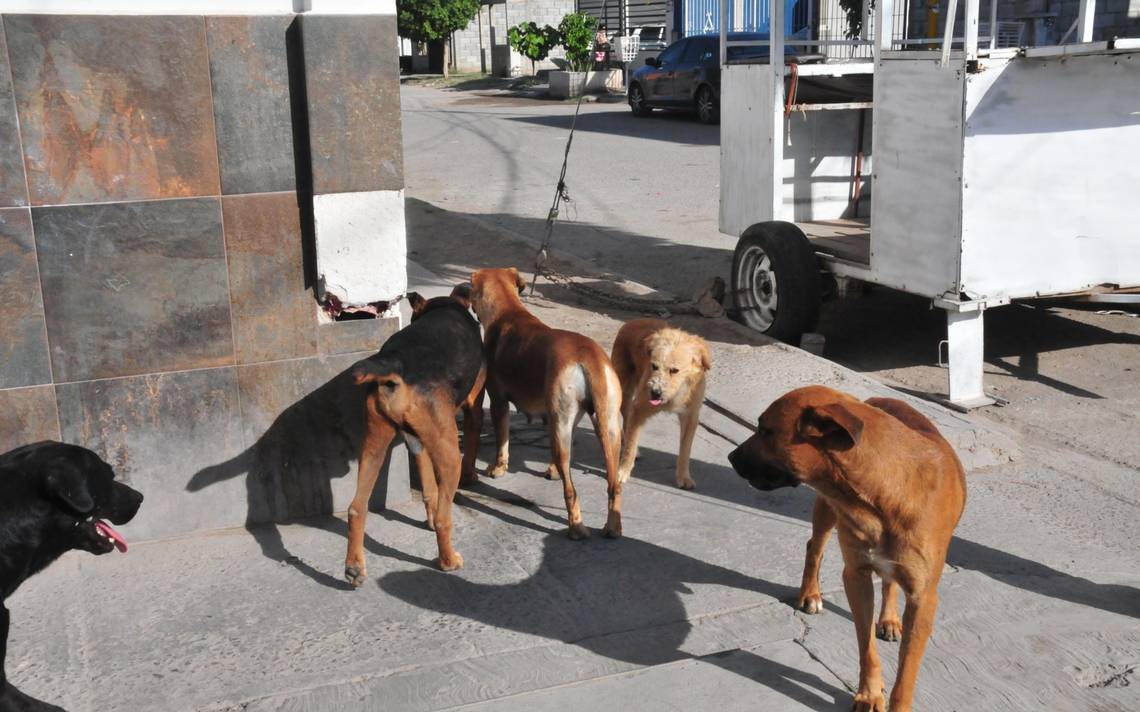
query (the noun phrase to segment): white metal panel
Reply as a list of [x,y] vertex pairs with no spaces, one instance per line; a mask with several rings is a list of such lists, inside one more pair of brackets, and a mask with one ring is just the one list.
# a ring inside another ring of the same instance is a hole
[[1080,0],[1077,24],[1077,42],[1087,43],[1093,40],[1094,21],[1095,11],[1095,0]]
[[1140,221],[1136,220],[1140,191],[1140,53],[1080,56],[1049,60],[1020,58],[986,63],[987,70],[970,76],[967,85],[962,286],[967,293],[1012,298],[1077,291],[1100,283],[1140,286]]
[[[783,199],[782,219],[792,221],[829,220],[855,216],[850,210],[859,140],[859,110],[847,111],[821,111],[801,113],[793,112],[785,121],[787,139],[783,151]],[[864,158],[862,170],[862,217],[868,214],[871,191],[872,111],[867,110],[864,125]]]
[[754,223],[775,219],[773,200],[774,190],[771,165],[773,151],[774,115],[772,108],[773,73],[768,65],[727,65],[722,68],[720,231],[737,236]]
[[[772,74],[765,65],[730,65],[724,68],[721,115],[722,119],[721,156],[721,231],[736,236],[752,224],[773,219],[796,221],[836,219],[851,216],[849,210],[858,140],[858,111],[792,113],[786,118],[771,110]],[[776,113],[784,138],[780,158],[781,188],[773,193],[773,179],[768,169],[772,162],[772,127],[777,120]],[[864,129],[863,202],[871,195],[871,122],[869,111]],[[773,196],[779,199],[779,210],[773,203]]]
[[875,73],[873,142],[875,147],[872,201],[871,270],[875,282],[927,297],[957,292],[961,206],[962,108],[964,85],[964,64],[953,60],[948,68],[941,67],[936,56],[923,59],[890,59],[879,62]]

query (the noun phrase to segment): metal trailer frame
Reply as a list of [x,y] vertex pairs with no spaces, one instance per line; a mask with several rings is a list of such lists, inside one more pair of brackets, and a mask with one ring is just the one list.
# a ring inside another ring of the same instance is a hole
[[[850,147],[852,127],[859,126],[859,163],[863,164],[863,116],[871,119],[870,225],[832,223],[841,235],[811,234],[811,247],[826,272],[927,297],[947,314],[948,390],[950,404],[963,409],[993,403],[983,389],[983,317],[985,309],[1025,298],[1110,292],[1140,288],[1140,224],[1132,209],[1140,194],[1140,39],[1092,42],[1095,0],[1082,0],[1074,44],[1032,48],[999,49],[995,45],[998,0],[989,2],[990,37],[979,38],[979,0],[964,0],[964,37],[953,36],[958,0],[950,0],[940,51],[906,49],[926,41],[892,39],[892,4],[901,0],[876,0],[873,40],[784,40],[784,1],[770,1],[771,32],[768,42],[728,42],[728,22],[721,22],[720,60],[722,67],[720,231],[737,236],[766,225],[794,223],[805,238],[825,220],[840,217],[852,207],[843,177],[855,171],[852,154],[834,151],[835,136],[842,135]],[[785,46],[871,43],[874,60],[790,67],[783,63],[735,64],[726,62],[730,45],[770,44],[769,57],[783,56]],[[827,105],[786,104],[785,79],[790,72],[803,76],[873,75],[873,102]],[[865,239],[863,258],[842,249],[842,240]],[[721,0],[721,18],[728,18],[728,0]]]

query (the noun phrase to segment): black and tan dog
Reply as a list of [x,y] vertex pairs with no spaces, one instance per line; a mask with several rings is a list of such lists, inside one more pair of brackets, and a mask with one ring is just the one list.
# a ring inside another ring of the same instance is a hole
[[728,456],[733,468],[756,488],[766,490],[803,483],[812,487],[827,507],[823,515],[817,507],[804,575],[818,578],[819,557],[831,527],[837,525],[844,561],[843,582],[854,620],[860,656],[860,682],[854,704],[855,712],[883,712],[887,707],[875,641],[873,571],[890,585],[896,584],[906,594],[898,675],[888,704],[891,712],[905,712],[911,710],[916,678],[937,608],[937,589],[952,536],[964,508],[966,493],[964,472],[955,453],[930,420],[902,401],[876,397],[865,402],[820,385],[785,393],[761,415],[756,433]]
[[562,479],[571,539],[587,538],[590,530],[582,523],[578,498],[572,482],[569,465],[573,430],[583,415],[590,414],[603,451],[609,494],[608,517],[603,533],[612,539],[621,536],[621,483],[618,476],[618,460],[621,437],[621,384],[609,358],[597,343],[582,334],[550,328],[527,310],[519,296],[526,283],[515,269],[482,269],[472,274],[471,304],[484,328],[487,363],[487,389],[498,449],[495,462],[489,467],[487,475],[495,478],[507,472],[509,456],[509,405],[529,416],[545,416],[549,423],[554,465],[550,473]]
[[61,708],[34,699],[22,693],[8,682],[4,670],[10,614],[3,602],[29,577],[39,572],[69,550],[84,550],[100,556],[116,549],[125,552],[128,544],[112,525],[126,524],[135,516],[143,499],[142,494],[116,480],[112,468],[87,448],[55,442],[39,442],[0,455],[0,614],[0,712],[61,712]]
[[[425,300],[417,294],[408,295],[414,311],[409,326],[390,337],[377,354],[354,365],[353,380],[369,389],[365,402],[365,434],[361,449],[356,493],[348,512],[348,548],[345,567],[346,580],[359,587],[367,577],[363,546],[365,522],[371,494],[397,430],[402,432],[414,457],[421,482],[428,528],[436,530],[440,568],[446,571],[461,568],[464,559],[452,547],[452,500],[460,483],[476,482],[475,463],[482,420],[482,398],[485,371],[479,326],[469,312],[466,289],[458,286],[451,296]],[[461,407],[464,415],[464,451],[461,465],[455,414]]]

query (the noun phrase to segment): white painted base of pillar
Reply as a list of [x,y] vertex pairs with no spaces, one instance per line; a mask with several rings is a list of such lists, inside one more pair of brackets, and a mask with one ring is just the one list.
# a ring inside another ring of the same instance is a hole
[[319,282],[318,296],[322,299],[326,293],[334,293],[342,303],[349,306],[361,306],[379,301],[392,301],[404,294],[407,288],[407,258],[404,195],[401,190],[315,195],[313,199],[317,273]]

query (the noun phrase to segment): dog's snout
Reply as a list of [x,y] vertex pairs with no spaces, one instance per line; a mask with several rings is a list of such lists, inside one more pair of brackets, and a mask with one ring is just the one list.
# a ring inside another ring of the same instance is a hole
[[115,486],[116,494],[112,510],[107,518],[117,525],[125,524],[132,520],[139,510],[144,499],[144,494],[124,484],[116,482]]
[[651,387],[650,392],[651,398],[655,400],[660,400],[663,394],[662,389],[658,387]]
[[737,447],[728,455],[728,459],[734,470],[740,473],[742,462],[741,448]]

